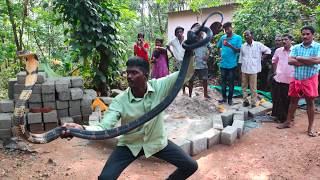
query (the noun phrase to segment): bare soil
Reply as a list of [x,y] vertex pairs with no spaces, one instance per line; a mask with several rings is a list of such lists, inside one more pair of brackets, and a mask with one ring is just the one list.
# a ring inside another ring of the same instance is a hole
[[[320,137],[309,137],[306,132],[307,126],[307,115],[305,110],[298,110],[295,120],[295,126],[289,129],[280,130],[276,128],[277,123],[263,123],[262,127],[258,129],[254,129],[245,134],[233,146],[217,145],[193,157],[199,163],[199,170],[189,179],[194,180],[229,179],[289,179],[320,179]],[[108,141],[91,141],[75,138],[71,140],[59,139],[48,144],[36,145],[36,143],[31,147],[36,150],[36,153],[27,153],[16,151],[9,151],[0,147],[0,179],[6,180],[10,179],[78,179],[82,180],[93,179],[97,179],[104,165],[114,146]],[[153,158],[149,159],[141,158],[129,165],[120,176],[119,180],[133,180],[144,179],[153,180],[164,179],[176,168],[165,162]],[[315,117],[316,129],[320,130],[319,120],[320,115],[316,113]],[[182,105],[186,108],[186,115],[191,111],[187,107],[196,107],[187,104]],[[211,106],[205,104],[204,107],[208,107],[211,112]],[[204,110],[200,113],[206,113]]]

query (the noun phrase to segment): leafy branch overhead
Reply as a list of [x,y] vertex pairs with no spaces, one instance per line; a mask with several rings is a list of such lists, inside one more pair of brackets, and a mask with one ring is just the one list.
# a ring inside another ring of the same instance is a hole
[[70,33],[71,37],[71,43],[72,47],[76,49],[80,48],[80,49],[84,56],[88,56],[95,48],[105,50],[109,49],[112,50],[117,48],[117,42],[119,41],[119,37],[117,36],[118,28],[119,24],[117,22],[120,16],[120,11],[112,3],[108,2],[104,2],[99,4],[94,1],[86,0],[80,0],[76,1],[72,0],[55,0],[54,3],[55,10],[62,14],[63,22],[67,22],[71,25],[64,31],[65,34]]

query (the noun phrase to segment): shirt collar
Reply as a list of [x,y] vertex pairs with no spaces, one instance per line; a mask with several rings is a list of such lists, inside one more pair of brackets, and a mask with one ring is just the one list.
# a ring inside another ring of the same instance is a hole
[[[138,101],[139,101],[144,98],[138,98],[134,97],[134,94],[133,96],[130,86],[128,89],[128,93],[129,101],[132,102],[133,100]],[[153,87],[151,86],[149,82],[147,82],[147,91],[144,96],[145,98],[146,94],[148,94],[150,92],[154,92],[155,91]]]
[[[285,52],[286,50],[283,46],[282,48],[284,48],[281,50]],[[291,51],[293,46],[291,45],[290,49],[288,50]]]
[[[309,47],[314,47],[316,44],[315,40],[314,42],[313,40]],[[300,46],[305,48],[304,44],[303,46],[303,41],[300,45]]]
[[247,47],[248,46],[253,46],[255,42],[256,41],[252,40],[252,44],[250,45],[246,42]]

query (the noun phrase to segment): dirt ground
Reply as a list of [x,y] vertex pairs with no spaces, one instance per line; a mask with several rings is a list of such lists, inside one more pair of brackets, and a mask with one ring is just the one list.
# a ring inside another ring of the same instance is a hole
[[[253,129],[237,140],[233,146],[217,145],[193,157],[199,163],[199,170],[189,179],[193,180],[234,179],[256,179],[260,180],[265,179],[298,179],[320,179],[320,137],[311,138],[306,135],[307,121],[306,111],[299,110],[295,119],[296,122],[294,127],[289,129],[280,130],[276,128],[277,123],[263,123],[261,128]],[[84,180],[90,179],[97,179],[108,157],[112,151],[113,145],[108,141],[91,141],[75,138],[71,140],[59,139],[48,144],[36,145],[31,145],[37,153],[28,153],[8,150],[0,147],[0,179],[6,180],[11,179],[76,179]],[[153,180],[164,179],[176,168],[168,163],[153,158],[151,159],[140,158],[129,166],[120,176],[119,180],[138,180],[142,179]],[[316,130],[320,130],[320,114],[315,115]],[[183,105],[186,110],[195,106],[189,105],[188,103]],[[211,105],[204,105],[208,108],[213,111]],[[168,112],[172,111],[169,107]]]

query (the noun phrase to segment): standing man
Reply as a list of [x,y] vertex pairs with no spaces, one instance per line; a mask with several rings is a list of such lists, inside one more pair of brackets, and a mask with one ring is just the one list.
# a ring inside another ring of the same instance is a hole
[[[192,97],[193,84],[196,77],[198,77],[199,80],[202,80],[202,84],[204,92],[204,98],[209,99],[210,99],[209,95],[208,94],[208,67],[207,63],[209,56],[209,50],[211,50],[211,48],[210,43],[207,44],[202,46],[195,49],[194,48],[195,66],[195,71],[192,77],[189,81],[189,87],[188,85],[189,91],[189,97]],[[204,33],[202,32],[200,32],[197,37],[198,41],[201,41],[203,38]],[[192,25],[191,29],[201,26],[199,23],[196,23]]]
[[[163,111],[150,121],[125,134],[120,137],[117,145],[107,161],[98,179],[101,180],[114,180],[118,178],[123,170],[130,164],[139,157],[143,155],[147,158],[154,156],[170,163],[178,168],[168,177],[168,180],[182,180],[186,179],[194,173],[198,167],[197,162],[182,150],[179,146],[168,140],[164,124]],[[84,126],[74,123],[66,123],[62,126],[67,128],[87,129],[85,130],[99,131],[115,127],[120,119],[122,125],[131,122],[140,117],[160,103],[170,92],[178,76],[178,72],[173,73],[165,77],[158,79],[153,79],[148,81],[149,69],[149,63],[139,57],[131,57],[127,62],[127,79],[129,87],[127,90],[115,97],[111,104],[102,121],[97,125]],[[185,81],[193,75],[193,62],[191,59]],[[69,137],[68,130],[63,133],[63,137]]]
[[140,32],[141,33],[138,33],[137,37],[137,41],[134,46],[134,56],[137,56],[142,58],[148,62],[148,51],[150,47],[150,45],[146,42],[144,40],[144,33]]
[[303,42],[294,46],[291,51],[289,58],[289,64],[294,65],[294,77],[290,83],[289,88],[290,103],[288,112],[287,119],[284,123],[277,127],[281,129],[285,128],[289,128],[292,126],[293,118],[298,102],[299,98],[305,97],[307,104],[307,109],[308,119],[309,123],[307,132],[310,137],[314,137],[319,134],[313,129],[314,115],[314,110],[315,106],[314,104],[314,100],[318,95],[318,75],[320,60],[320,44],[314,41],[314,37],[315,29],[311,26],[306,26],[301,29],[301,33]]
[[277,48],[272,59],[273,71],[274,73],[275,71],[275,76],[273,77],[272,88],[272,100],[273,104],[272,111],[272,116],[276,117],[277,121],[283,123],[287,118],[287,113],[289,108],[290,100],[289,96],[288,95],[289,88],[289,84],[293,76],[294,68],[293,66],[288,64],[289,55],[291,51],[292,42],[293,38],[292,36],[288,34],[284,34],[282,37],[282,41],[284,45],[284,47]]
[[[218,102],[220,103],[224,103],[228,101],[228,105],[232,105],[232,101],[234,89],[234,82],[236,74],[237,62],[238,54],[240,51],[242,40],[241,36],[238,35],[233,33],[232,25],[231,22],[226,22],[223,26],[223,28],[226,34],[221,37],[217,44],[217,46],[219,49],[221,56],[220,68],[221,74],[222,99]],[[226,90],[228,84],[229,88],[228,98],[227,100]]]
[[[179,70],[182,62],[183,60],[185,50],[182,46],[182,42],[184,41],[184,35],[183,37],[184,32],[184,28],[180,26],[177,26],[175,29],[175,38],[169,42],[168,47],[169,52],[171,53],[175,60],[174,66],[175,70]],[[172,52],[171,48],[172,46],[173,50]]]
[[279,35],[276,35],[274,41],[274,47],[271,48],[271,54],[266,60],[262,61],[262,69],[260,73],[258,73],[258,80],[259,80],[258,84],[258,88],[265,91],[269,91],[271,87],[272,81],[272,74],[276,73],[274,72],[272,66],[272,57],[273,57],[276,50],[277,49],[283,46],[282,39],[283,38]]
[[[185,51],[185,50],[182,46],[182,44],[184,40],[184,35],[183,37],[184,32],[184,28],[180,26],[177,26],[175,29],[175,35],[176,37],[172,40],[169,43],[167,47],[167,48],[171,54],[174,58],[174,70],[176,71],[180,70],[180,69],[183,59]],[[186,94],[185,90],[186,86],[187,85],[183,85],[182,92],[183,90],[183,94]],[[173,50],[172,52],[171,48],[172,46]]]
[[253,39],[253,32],[249,30],[244,31],[244,35],[246,42],[241,46],[239,62],[240,64],[241,62],[242,81],[243,101],[243,106],[249,106],[250,104],[248,98],[248,94],[246,91],[249,83],[251,94],[251,106],[254,107],[256,106],[257,94],[256,89],[257,91],[257,74],[262,71],[261,70],[261,60],[266,58],[267,56],[271,54],[271,50],[263,44],[261,42],[255,41]]

